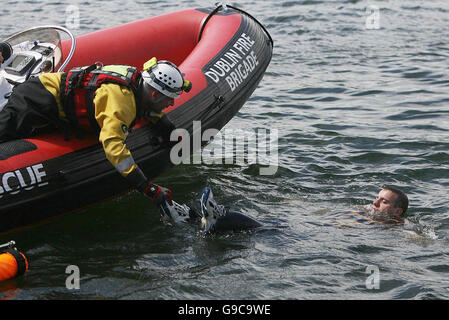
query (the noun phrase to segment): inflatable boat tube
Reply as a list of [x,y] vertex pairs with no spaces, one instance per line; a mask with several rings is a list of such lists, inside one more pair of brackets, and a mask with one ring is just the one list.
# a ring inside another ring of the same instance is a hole
[[[150,18],[94,32],[77,37],[75,53],[65,70],[78,66],[85,66],[100,61],[104,64],[123,64],[141,67],[151,57],[176,63],[193,85],[192,91],[183,93],[165,112],[176,127],[186,129],[193,140],[194,121],[201,121],[201,133],[210,128],[221,129],[235,115],[257,87],[272,57],[273,42],[269,34],[257,20],[239,9],[228,6],[208,9],[189,9]],[[130,187],[108,161],[96,136],[66,141],[60,132],[31,138],[11,141],[0,144],[0,233],[18,227],[33,224],[52,217],[71,212],[129,191]],[[174,165],[170,162],[170,148],[163,147],[154,139],[157,135],[146,122],[140,121],[129,135],[126,142],[136,162],[149,178],[153,179]],[[62,43],[63,53],[67,55],[71,44],[69,40]]]

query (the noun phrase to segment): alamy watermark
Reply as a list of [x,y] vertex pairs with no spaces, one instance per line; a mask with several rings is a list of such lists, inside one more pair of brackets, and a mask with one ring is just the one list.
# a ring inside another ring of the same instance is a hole
[[369,5],[366,9],[366,14],[367,16],[365,22],[365,28],[369,30],[376,30],[380,29],[380,10],[378,6],[374,5]]
[[380,271],[378,266],[374,265],[369,265],[371,266],[367,266],[365,273],[370,275],[366,279],[365,283],[366,289],[371,290],[376,289],[380,289]]
[[[194,121],[192,137],[186,129],[176,129],[171,134],[171,141],[177,141],[181,135],[182,140],[172,147],[170,154],[170,159],[173,164],[216,164],[221,165],[225,164],[244,165],[251,165],[256,164],[260,166],[259,171],[259,175],[273,175],[277,172],[278,166],[278,129],[272,129],[258,128],[253,130],[247,129],[225,129],[222,134],[218,129],[208,129],[201,131],[201,121]],[[209,142],[211,143],[201,150],[201,146]],[[192,151],[197,151],[191,156]]]
[[65,273],[70,275],[66,278],[65,284],[67,289],[70,290],[76,289],[80,289],[80,270],[78,266],[74,265],[70,265],[66,267]]
[[80,27],[80,11],[78,6],[74,5],[68,5],[66,8],[65,13],[66,21],[65,19],[65,24],[66,28],[70,30],[79,29]]

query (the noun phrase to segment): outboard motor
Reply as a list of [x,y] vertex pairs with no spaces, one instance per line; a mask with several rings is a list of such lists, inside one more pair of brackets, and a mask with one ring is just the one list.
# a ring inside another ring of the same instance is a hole
[[[19,84],[24,82],[31,77],[35,77],[45,72],[61,72],[68,64],[74,53],[76,45],[76,40],[72,33],[64,27],[56,26],[43,26],[39,27],[34,27],[17,33],[0,42],[0,51],[2,54],[3,62],[0,66],[0,112],[7,103],[14,87]],[[71,38],[71,45],[69,53],[65,57],[63,54],[61,43],[63,34]]]

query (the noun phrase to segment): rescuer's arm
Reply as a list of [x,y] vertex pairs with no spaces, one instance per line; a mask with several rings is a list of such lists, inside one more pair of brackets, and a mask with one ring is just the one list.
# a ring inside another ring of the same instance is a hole
[[171,201],[170,190],[159,186],[151,182],[145,175],[135,162],[129,149],[126,147],[125,140],[128,133],[129,126],[135,118],[136,114],[134,96],[130,90],[116,85],[103,85],[96,91],[96,95],[94,101],[96,112],[96,119],[101,129],[99,139],[103,146],[107,158],[116,169],[134,188],[153,199],[156,205],[160,204],[164,199],[164,197]]

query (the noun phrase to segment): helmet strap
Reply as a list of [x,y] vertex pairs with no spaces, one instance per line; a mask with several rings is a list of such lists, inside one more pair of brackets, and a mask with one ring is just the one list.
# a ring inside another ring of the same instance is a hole
[[[142,85],[142,105],[143,111],[142,113],[145,118],[148,118],[153,110],[153,106],[161,102],[165,99],[167,98],[164,94],[160,93],[162,95],[158,98],[154,99],[150,93],[147,88],[144,87],[148,84],[145,84],[143,80]],[[154,90],[156,89],[151,89]]]

